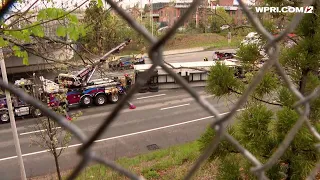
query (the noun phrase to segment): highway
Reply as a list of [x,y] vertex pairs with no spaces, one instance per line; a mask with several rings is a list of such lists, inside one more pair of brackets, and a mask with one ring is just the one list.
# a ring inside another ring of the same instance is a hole
[[[180,54],[168,55],[164,56],[164,59],[165,61],[170,63],[185,62],[203,61],[206,56],[209,60],[212,60],[213,52],[215,51],[200,51],[198,52],[193,52]],[[223,50],[218,50],[216,51],[223,52],[235,53],[235,49],[225,49]],[[148,57],[146,63],[151,63],[150,59]]]
[[[160,148],[165,148],[174,145],[192,141],[198,138],[212,119],[209,114],[205,111],[182,89],[176,90],[162,90],[156,93],[150,93],[136,94],[131,101],[138,107],[132,111],[127,107],[123,109],[121,114],[112,125],[102,136],[99,141],[93,148],[95,152],[101,154],[106,158],[114,160],[120,157],[127,156],[131,156],[148,152],[148,145],[156,144]],[[35,146],[30,146],[30,137],[35,138],[35,119],[26,119],[22,120],[17,120],[17,127],[24,160],[27,176],[30,177],[42,175],[55,171],[54,161],[52,156],[42,148]],[[16,155],[10,124],[0,124],[0,167],[1,179],[20,179],[20,175]],[[77,126],[83,130],[88,136],[92,135],[107,115],[111,112],[115,105],[110,104],[105,106],[80,109],[83,114],[79,119],[74,122]],[[80,159],[76,154],[76,150],[81,144],[76,139],[72,139],[70,146],[62,155],[60,159],[61,168],[65,170],[73,168]],[[168,55],[164,57],[167,62],[179,62],[202,61],[204,57],[211,58],[213,51],[203,51],[190,53],[172,55]],[[213,104],[222,114],[226,114],[229,110],[225,99],[218,100],[205,93],[203,88],[196,88],[196,90]],[[223,50],[229,52],[234,50]],[[146,63],[150,63],[148,59]],[[118,73],[123,75],[123,72]]]
[[[136,94],[131,101],[138,107],[132,110],[127,107],[123,109],[121,114],[107,131],[99,138],[99,142],[95,143],[92,149],[97,153],[106,158],[114,160],[120,157],[127,156],[131,156],[148,152],[148,145],[156,144],[160,148],[165,148],[174,145],[192,141],[198,138],[212,120],[213,117],[205,111],[181,88],[176,90],[165,90],[155,93],[150,93]],[[30,146],[30,137],[36,138],[34,128],[35,119],[28,119],[21,121],[17,121],[17,127],[25,166],[28,177],[43,175],[50,172],[54,172],[55,168],[53,158],[49,153],[36,146]],[[19,179],[19,170],[12,135],[9,124],[4,124],[0,126],[0,169],[1,179],[7,180]],[[88,136],[92,135],[107,115],[111,112],[115,105],[106,105],[106,106],[83,109],[83,115],[74,123],[85,132]],[[75,153],[77,149],[81,144],[76,139],[72,139],[70,146],[60,157],[61,168],[65,170],[73,168],[80,159]],[[225,114],[229,111],[226,99],[217,99],[212,96],[205,93],[203,88],[196,88],[197,92],[207,99],[212,104],[218,109],[221,114]]]
[[[194,52],[178,54],[166,55],[164,56],[164,60],[167,62],[172,63],[181,62],[185,62],[204,61],[202,60],[206,57],[210,60],[212,60],[212,56],[214,51],[200,51],[198,52]],[[45,71],[41,72],[41,75],[48,79],[50,79],[52,80],[58,75],[56,71]],[[129,73],[133,71],[131,70],[124,70],[126,71],[114,72],[108,72],[109,75],[114,76],[123,76],[125,72],[126,73]],[[30,73],[21,73],[20,76],[15,75],[17,76],[14,77],[19,79],[21,77],[27,78],[26,77],[30,76]],[[235,49],[227,49],[223,50],[219,50],[217,51],[224,52],[235,52]],[[94,74],[93,78],[101,78],[100,76],[100,72],[99,74],[98,71]],[[145,63],[151,63],[150,59],[148,58],[147,57]],[[12,81],[10,78],[9,76],[9,80]],[[103,73],[102,76],[104,76]]]
[[[212,60],[213,52],[215,51],[200,51],[198,52],[193,52],[180,54],[166,55],[164,56],[164,60],[169,63],[186,62],[192,62],[199,61],[203,61],[206,56],[209,60]],[[125,72],[126,73],[132,73],[132,70],[123,70],[125,71],[115,72],[110,72],[109,75],[114,76],[123,76]],[[235,53],[236,50],[234,49],[226,49],[222,50],[218,50],[216,51],[223,52],[228,52]],[[152,63],[150,59],[148,58],[144,59],[146,60],[145,63],[150,64]],[[101,78],[99,73],[95,73],[94,78]]]

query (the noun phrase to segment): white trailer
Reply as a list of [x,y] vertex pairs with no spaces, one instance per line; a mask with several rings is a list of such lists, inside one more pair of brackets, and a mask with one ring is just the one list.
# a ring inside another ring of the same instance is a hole
[[[193,87],[202,87],[206,85],[206,81],[208,77],[208,72],[212,66],[216,65],[218,63],[215,61],[199,61],[195,62],[170,63],[172,66],[165,65],[182,77]],[[156,73],[151,77],[147,84],[157,84],[160,89],[166,89],[179,88],[180,86],[172,76],[170,75],[159,66],[156,69]],[[134,68],[135,76],[135,80],[144,72],[148,70],[153,64],[142,64],[140,65],[135,65]],[[231,59],[220,61],[220,62],[232,68],[240,67],[239,61]]]

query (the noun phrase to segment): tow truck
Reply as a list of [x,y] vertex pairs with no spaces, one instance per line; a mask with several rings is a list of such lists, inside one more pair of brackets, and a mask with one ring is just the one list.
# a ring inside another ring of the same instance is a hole
[[[119,99],[119,95],[125,94],[125,88],[118,78],[106,78],[91,80],[92,77],[97,68],[103,64],[111,54],[118,52],[131,42],[131,39],[128,39],[115,48],[111,50],[98,60],[91,65],[89,65],[80,71],[69,74],[60,73],[54,82],[41,76],[39,77],[40,83],[35,82],[37,78],[31,79],[22,79],[15,81],[15,87],[22,88],[34,97],[38,97],[50,107],[55,108],[61,106],[66,106],[66,117],[69,118],[68,111],[70,106],[74,105],[91,106],[93,103],[97,105],[103,105],[108,101],[115,104]],[[31,115],[34,117],[39,117],[43,115],[41,111],[22,101],[17,97],[13,96],[12,99],[15,116],[21,117],[22,116]],[[0,122],[8,122],[10,118],[9,118],[6,99],[4,95],[0,96]],[[63,93],[67,95],[66,101],[62,101],[56,98],[56,95]],[[135,106],[128,102],[131,109]]]
[[120,79],[106,77],[106,78],[91,80],[92,77],[97,68],[104,64],[107,60],[110,55],[113,54],[118,53],[126,46],[131,42],[131,39],[126,39],[125,41],[105,54],[105,55],[95,62],[90,65],[88,65],[83,69],[79,71],[68,74],[60,73],[56,78],[55,82],[57,86],[61,85],[65,88],[67,88],[67,99],[70,106],[78,105],[86,107],[90,106],[94,104],[98,106],[104,105],[108,101],[112,103],[118,102],[119,96],[125,93],[125,88],[119,80]]
[[[60,106],[67,106],[67,102],[62,100],[57,100],[56,96],[54,95],[66,92],[63,89],[59,88],[55,88],[55,90],[53,90],[47,87],[51,87],[49,86],[45,86],[38,84],[35,83],[33,79],[27,79],[21,78],[20,80],[16,80],[14,84],[15,87],[22,89],[32,96],[38,99],[49,106],[49,107],[56,108]],[[38,109],[23,101],[18,97],[14,95],[12,95],[12,104],[14,112],[14,115],[17,117],[31,116],[37,118],[35,117],[40,117],[44,114]],[[7,104],[6,97],[5,95],[0,95],[0,120],[2,123],[6,123],[10,121]],[[67,112],[68,111],[68,107],[66,107],[66,117],[69,118],[69,116]]]

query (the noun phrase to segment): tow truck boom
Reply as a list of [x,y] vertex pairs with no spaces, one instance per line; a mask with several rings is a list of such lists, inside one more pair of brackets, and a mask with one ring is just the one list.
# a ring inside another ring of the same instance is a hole
[[84,86],[89,82],[97,67],[101,66],[102,64],[106,62],[107,58],[112,54],[117,53],[127,45],[131,42],[131,39],[126,39],[124,42],[119,45],[108,52],[102,57],[97,61],[81,70],[75,75],[75,79],[77,79],[79,83],[73,85],[80,86]]

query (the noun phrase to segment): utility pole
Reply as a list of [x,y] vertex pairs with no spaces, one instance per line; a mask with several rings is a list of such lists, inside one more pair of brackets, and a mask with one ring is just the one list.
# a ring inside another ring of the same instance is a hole
[[198,28],[199,24],[199,13],[198,8],[197,6],[196,13],[196,28]]
[[[9,114],[11,127],[13,135],[15,147],[18,158],[20,168],[21,178],[23,180],[27,180],[25,170],[23,161],[22,156],[21,149],[20,145],[17,131],[16,127],[15,118],[14,116],[12,104],[10,92],[6,90],[5,89],[6,98]],[[7,74],[6,70],[4,57],[2,48],[0,48],[0,64],[2,76],[3,80],[5,84],[8,84]]]
[[150,21],[152,34],[153,37],[153,0],[151,0],[150,7]]
[[141,25],[143,21],[143,2],[144,1],[140,0],[140,4],[141,8],[140,12],[141,20]]

